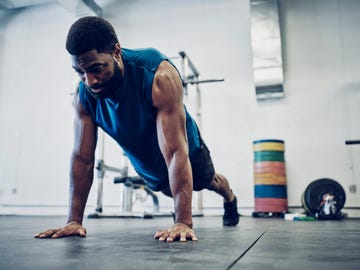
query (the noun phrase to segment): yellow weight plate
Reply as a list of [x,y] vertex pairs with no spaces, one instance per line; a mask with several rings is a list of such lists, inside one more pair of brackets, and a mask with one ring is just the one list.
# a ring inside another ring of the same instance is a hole
[[286,185],[287,181],[286,176],[283,176],[271,174],[266,173],[268,174],[254,174],[254,184],[259,185],[257,184],[268,185]]
[[285,146],[283,143],[269,142],[264,142],[266,143],[262,143],[254,144],[253,146],[253,150],[254,152],[263,151],[285,151]]

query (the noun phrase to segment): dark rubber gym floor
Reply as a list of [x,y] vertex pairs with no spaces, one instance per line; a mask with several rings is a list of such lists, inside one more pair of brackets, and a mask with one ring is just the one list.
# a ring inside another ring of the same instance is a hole
[[177,269],[284,269],[289,270],[296,269],[337,270],[360,269],[360,219],[347,219],[339,221],[285,221],[279,218],[262,218],[242,217],[238,227],[224,228],[220,216],[194,217],[194,224],[199,241],[182,243],[178,242],[170,243],[157,241],[152,238],[155,231],[171,224],[171,218],[158,217],[151,219],[86,219],[84,223],[89,235],[85,238],[74,237],[57,239],[34,239],[33,235],[51,227],[57,227],[65,222],[65,217],[0,216],[0,270],[23,269],[51,270],[58,269],[102,269],[156,269],[160,270]]

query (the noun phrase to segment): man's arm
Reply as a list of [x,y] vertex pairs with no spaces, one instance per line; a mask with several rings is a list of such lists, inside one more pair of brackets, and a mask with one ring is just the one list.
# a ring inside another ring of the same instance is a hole
[[55,229],[51,229],[36,235],[35,238],[56,238],[74,235],[86,236],[86,229],[82,226],[82,222],[87,199],[90,191],[93,180],[93,176],[96,142],[96,127],[92,119],[88,114],[80,103],[77,93],[74,100],[75,113],[76,112],[74,124],[74,145],[71,158],[70,185],[70,203],[68,221],[67,225],[62,228]]
[[197,240],[192,228],[192,196],[193,188],[192,173],[188,153],[188,145],[186,133],[186,119],[183,101],[182,83],[178,73],[172,65],[164,60],[160,65],[155,75],[153,86],[152,96],[154,105],[157,109],[157,117],[156,122],[159,145],[167,165],[171,192],[174,200],[175,214],[175,224],[168,230],[158,231],[155,236],[156,239],[171,241],[178,239],[185,241],[188,239]]
[[76,113],[74,124],[74,145],[71,160],[70,183],[70,205],[68,221],[69,222],[75,221],[81,224],[82,222],[87,199],[93,180],[95,154],[96,142],[97,138],[96,131],[96,127],[90,115],[85,110],[81,104],[77,95],[74,101],[74,105]]

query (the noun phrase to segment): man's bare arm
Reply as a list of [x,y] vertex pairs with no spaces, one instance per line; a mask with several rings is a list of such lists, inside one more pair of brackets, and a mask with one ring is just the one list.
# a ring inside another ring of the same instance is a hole
[[188,146],[186,132],[186,119],[184,107],[182,99],[183,98],[182,85],[179,75],[173,66],[165,60],[160,65],[155,76],[152,96],[154,106],[158,109],[156,121],[159,145],[167,165],[171,191],[174,200],[175,214],[175,225],[168,230],[160,231],[156,233],[155,238],[162,240],[172,241],[176,239],[183,241],[187,239],[197,240],[196,236],[192,229],[192,191],[193,187],[192,174],[188,153]]
[[81,104],[77,96],[74,101],[74,105],[76,113],[74,124],[74,145],[71,160],[70,183],[70,205],[68,222],[75,221],[81,224],[82,222],[87,199],[93,180],[96,140],[97,140],[96,133],[96,127],[91,117],[85,110]]
[[55,229],[51,229],[36,235],[35,238],[56,238],[74,235],[86,236],[86,230],[82,225],[83,216],[88,196],[93,180],[94,160],[94,156],[96,145],[96,127],[91,117],[90,117],[82,106],[77,95],[76,94],[74,101],[75,112],[76,112],[74,124],[74,145],[71,158],[70,185],[70,205],[67,225],[61,228]]

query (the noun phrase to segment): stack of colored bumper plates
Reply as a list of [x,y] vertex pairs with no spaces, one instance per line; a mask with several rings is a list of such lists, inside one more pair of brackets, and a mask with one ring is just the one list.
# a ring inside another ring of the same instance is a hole
[[254,176],[255,210],[256,213],[284,213],[288,211],[287,190],[287,186],[285,162],[284,154],[285,150],[284,141],[280,140],[258,140],[253,142],[254,160]]

